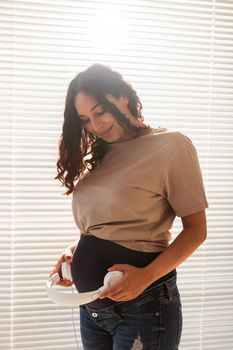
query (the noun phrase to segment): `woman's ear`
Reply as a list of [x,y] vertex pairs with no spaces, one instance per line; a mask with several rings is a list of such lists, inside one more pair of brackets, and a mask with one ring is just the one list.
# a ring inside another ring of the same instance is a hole
[[138,119],[135,118],[130,112],[128,108],[128,103],[129,101],[127,96],[121,96],[118,98],[116,98],[109,94],[106,94],[105,97],[111,102],[116,105],[119,110],[126,115],[126,116],[132,125],[136,126],[138,128],[148,128],[148,126]]
[[120,101],[124,109],[126,109],[128,105],[129,101],[128,97],[126,96],[120,96]]
[[127,111],[127,106],[129,101],[127,97],[125,96],[121,96],[118,98],[116,98],[109,94],[106,94],[105,97],[119,109],[122,113],[126,113]]
[[127,96],[120,96],[119,101],[122,108],[121,107],[121,111],[125,112],[123,113],[128,113],[128,106],[129,100]]

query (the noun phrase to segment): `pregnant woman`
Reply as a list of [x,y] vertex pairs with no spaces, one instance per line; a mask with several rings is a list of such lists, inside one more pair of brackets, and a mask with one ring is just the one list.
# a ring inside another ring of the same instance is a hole
[[[92,291],[102,286],[104,277],[107,271],[121,270],[124,276],[120,282],[102,293],[99,299],[80,307],[80,329],[84,350],[177,350],[180,342],[182,329],[182,309],[180,295],[177,285],[177,274],[176,267],[186,260],[205,240],[207,234],[205,210],[208,206],[196,149],[189,137],[178,131],[159,127],[155,128],[145,124],[140,99],[130,83],[123,78],[121,74],[104,65],[94,64],[78,74],[69,84],[66,100],[63,129],[59,145],[59,158],[57,162],[58,178],[67,188],[67,195],[72,194],[72,206],[74,218],[80,234],[78,239],[62,252],[50,274],[57,272],[64,261],[70,263],[75,286],[79,292]],[[181,218],[183,229],[172,243],[170,230],[176,216]],[[64,286],[70,286],[70,282],[65,280],[58,283]]]

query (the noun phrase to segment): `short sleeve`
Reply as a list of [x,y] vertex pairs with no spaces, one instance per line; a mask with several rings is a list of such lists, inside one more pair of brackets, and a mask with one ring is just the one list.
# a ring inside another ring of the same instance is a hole
[[176,137],[170,145],[174,148],[172,154],[172,155],[168,161],[165,177],[164,175],[166,199],[178,217],[181,217],[195,213],[209,207],[206,196],[199,162],[197,152],[190,138],[179,132],[177,132]]

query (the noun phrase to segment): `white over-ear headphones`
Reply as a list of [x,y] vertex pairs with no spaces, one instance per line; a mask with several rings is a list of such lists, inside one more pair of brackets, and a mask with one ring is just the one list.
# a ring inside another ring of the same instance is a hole
[[97,299],[102,291],[110,287],[115,286],[122,278],[124,274],[120,271],[115,271],[109,272],[105,275],[104,279],[103,286],[96,290],[88,292],[82,293],[75,292],[74,294],[69,292],[70,289],[66,287],[61,287],[67,291],[62,291],[54,287],[60,280],[65,279],[73,281],[71,273],[71,265],[65,262],[61,266],[61,272],[62,278],[60,278],[59,274],[55,272],[47,282],[46,286],[46,290],[49,297],[53,302],[60,305],[69,306],[76,306],[86,304],[91,302]]

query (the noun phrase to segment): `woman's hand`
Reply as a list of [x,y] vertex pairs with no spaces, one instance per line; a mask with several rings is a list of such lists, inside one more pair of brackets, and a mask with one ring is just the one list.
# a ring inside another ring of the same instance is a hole
[[105,291],[100,294],[100,299],[106,298],[106,297],[111,299],[115,301],[128,301],[133,299],[140,295],[152,282],[148,280],[147,276],[144,272],[144,268],[139,268],[126,264],[116,264],[107,270],[110,271],[122,271],[124,276],[120,282],[115,286],[111,288],[110,287]]
[[[70,264],[72,263],[73,255],[75,249],[75,245],[74,245],[66,248],[61,254],[57,260],[56,263],[50,273],[49,275],[50,279],[53,274],[61,272],[60,271],[61,265],[63,262],[68,262],[66,263]],[[69,287],[74,283],[68,280],[62,280],[57,283],[57,285],[65,287]]]

